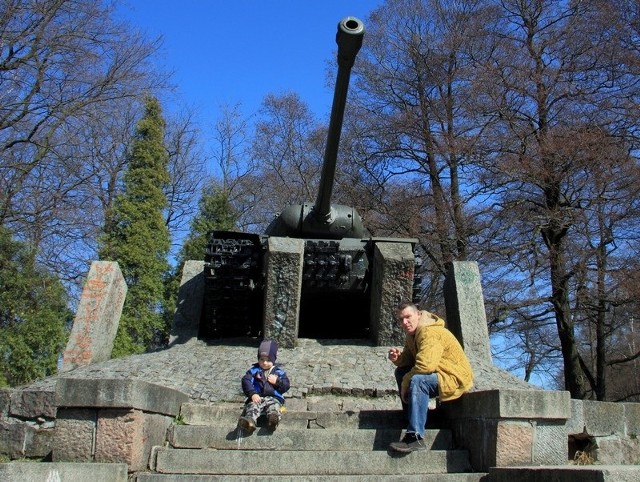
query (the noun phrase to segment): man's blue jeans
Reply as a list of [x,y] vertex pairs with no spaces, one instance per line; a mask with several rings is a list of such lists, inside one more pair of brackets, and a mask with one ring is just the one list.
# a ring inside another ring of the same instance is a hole
[[[408,419],[407,433],[415,433],[424,439],[424,434],[427,418],[429,399],[438,395],[438,381],[437,376],[434,372],[433,374],[419,374],[415,375],[411,378],[408,395],[407,394],[408,403],[403,402],[403,409],[407,415]],[[399,394],[401,389],[402,378],[412,367],[398,367],[395,371],[395,375],[398,386]]]

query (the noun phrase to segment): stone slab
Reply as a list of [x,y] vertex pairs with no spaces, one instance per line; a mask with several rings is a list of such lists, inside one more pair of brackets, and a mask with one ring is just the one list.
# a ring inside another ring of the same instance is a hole
[[265,258],[265,277],[266,283],[264,293],[264,337],[277,341],[281,348],[292,348],[296,346],[298,336],[304,252],[304,239],[298,239],[277,237],[271,236],[268,240]]
[[[387,482],[488,482],[485,473],[450,473],[444,474],[391,475],[386,474],[380,480]],[[248,479],[242,476],[235,477],[238,481],[265,482],[299,482],[303,480],[307,482],[371,482],[371,475],[343,475],[332,476],[319,476],[307,475],[302,478],[296,475],[285,476],[259,475],[252,476]],[[215,480],[212,475],[172,474],[159,474],[148,472],[136,474],[136,482],[211,482]],[[233,478],[222,476],[217,478],[229,481]]]
[[595,436],[606,436],[614,434],[625,434],[625,408],[623,404],[611,402],[603,402],[584,400],[582,402],[584,417],[584,422],[587,434]]
[[54,462],[90,462],[94,460],[95,448],[95,435],[97,427],[97,410],[85,408],[61,408],[58,413],[58,417],[54,434],[52,458]]
[[11,462],[0,464],[0,479],[4,482],[47,481],[82,482],[128,482],[127,464],[73,463],[54,463]]
[[555,466],[533,467],[526,466],[491,468],[489,472],[489,479],[493,482],[544,482],[548,481],[557,482],[637,482],[640,478],[640,466],[612,466],[608,465],[596,466],[568,466]]
[[56,403],[58,407],[84,407],[107,408],[133,408],[145,411],[173,416],[178,415],[181,404],[189,400],[187,395],[177,390],[135,379],[98,379],[60,378],[56,387]]
[[635,437],[636,439],[640,438],[640,403],[623,403],[625,410],[625,435],[629,437]]
[[383,476],[387,474],[402,474],[411,475],[429,473],[466,472],[470,471],[467,452],[460,450],[438,451],[425,451],[418,454],[414,453],[404,457],[389,456],[388,451],[357,451],[343,452],[334,450],[326,451],[307,451],[302,458],[298,452],[291,450],[283,450],[267,457],[256,456],[254,451],[241,450],[185,449],[177,450],[161,448],[156,451],[156,471],[162,473],[216,474],[249,476],[268,473],[282,475],[297,475],[302,480],[311,475],[350,475],[354,474],[376,476]]
[[630,464],[635,465],[640,465],[640,439],[636,438],[629,438],[614,435],[606,437],[595,437],[595,447],[592,452],[595,457],[596,462],[600,464],[626,465]]
[[25,440],[25,429],[23,424],[8,422],[10,421],[0,420],[0,454],[5,454],[12,458],[19,458],[24,456],[23,451]]
[[492,365],[492,359],[479,269],[477,262],[465,261],[457,261],[449,263],[444,285],[447,326],[461,343],[469,359],[477,363]]
[[533,463],[543,465],[560,465],[566,463],[568,456],[568,439],[564,420],[540,420],[535,423]]
[[145,468],[147,461],[143,459],[144,449],[143,429],[144,423],[144,416],[140,410],[130,409],[110,409],[101,411],[97,421],[97,428],[95,440],[95,458],[96,462],[110,463],[123,462],[128,464],[131,470],[140,470]]
[[10,416],[18,417],[26,419],[35,419],[39,417],[54,419],[56,415],[55,393],[51,390],[45,390],[17,389],[12,391],[11,396],[9,412]]
[[185,262],[183,269],[176,309],[173,319],[169,341],[169,345],[184,343],[192,339],[197,338],[198,334],[204,294],[204,261],[190,260]]
[[103,261],[93,261],[87,279],[85,283],[68,343],[63,354],[61,372],[66,372],[75,368],[110,359],[121,314],[127,291],[126,283],[117,262]]
[[565,391],[519,390],[488,390],[468,393],[458,400],[450,403],[455,404],[455,409],[448,410],[449,415],[454,418],[479,417],[501,419],[543,419],[566,420],[571,416],[570,394]]
[[495,466],[508,466],[531,463],[533,461],[534,447],[534,428],[532,423],[523,421],[500,422],[497,424]]
[[[283,420],[274,433],[260,426],[250,437],[240,433],[235,427],[220,427],[177,425],[172,427],[169,440],[172,447],[187,448],[212,448],[220,450],[233,450],[238,449],[264,451],[296,450],[300,452],[300,457],[304,457],[304,451],[319,450],[335,450],[346,451],[387,450],[390,443],[402,439],[402,429],[367,429],[345,430],[342,426],[336,429],[314,430],[312,434],[306,427],[298,428],[292,427],[288,420]],[[425,430],[425,445],[431,450],[446,450],[452,448],[451,432],[447,430]]]
[[396,322],[396,308],[400,303],[412,300],[414,275],[415,271],[415,256],[410,242],[385,242],[377,241],[374,246],[374,254],[372,278],[370,309],[371,313],[370,327],[374,343],[379,346],[400,345],[404,343],[405,335]]
[[566,431],[568,435],[575,434],[583,434],[586,428],[585,424],[583,404],[583,400],[572,399],[570,400],[571,410],[571,414],[570,418],[566,421]]

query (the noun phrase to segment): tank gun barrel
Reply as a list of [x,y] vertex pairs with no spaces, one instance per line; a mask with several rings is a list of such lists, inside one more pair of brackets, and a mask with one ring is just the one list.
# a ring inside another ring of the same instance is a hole
[[359,19],[350,16],[343,19],[339,22],[336,37],[338,48],[337,60],[338,68],[330,119],[319,188],[318,195],[314,208],[315,221],[319,223],[331,223],[331,196],[333,188],[336,167],[337,155],[346,103],[347,94],[351,71],[357,54],[361,47],[364,34],[364,25]]

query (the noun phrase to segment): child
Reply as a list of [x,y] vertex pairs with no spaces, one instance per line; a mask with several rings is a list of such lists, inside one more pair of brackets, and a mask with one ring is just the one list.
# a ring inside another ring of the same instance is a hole
[[280,420],[280,408],[285,402],[283,394],[289,389],[290,383],[286,373],[281,367],[275,364],[277,353],[277,342],[268,340],[264,340],[260,345],[258,351],[258,362],[252,365],[242,378],[242,389],[247,398],[242,415],[238,421],[238,427],[251,434],[256,428],[257,419],[261,414],[265,414],[267,418],[267,428],[271,431],[275,430]]

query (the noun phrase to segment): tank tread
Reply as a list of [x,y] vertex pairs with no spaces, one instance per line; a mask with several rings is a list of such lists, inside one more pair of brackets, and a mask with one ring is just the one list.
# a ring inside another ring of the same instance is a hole
[[302,282],[303,288],[327,290],[363,290],[365,286],[365,270],[358,266],[355,270],[354,260],[359,259],[358,254],[364,256],[364,247],[352,251],[340,249],[340,241],[334,240],[307,240],[305,244]]
[[262,324],[262,281],[261,262],[263,249],[260,237],[252,234],[221,231],[215,231],[210,235],[206,250],[204,272],[205,283],[203,311],[200,333],[200,338],[215,338],[258,335]]

